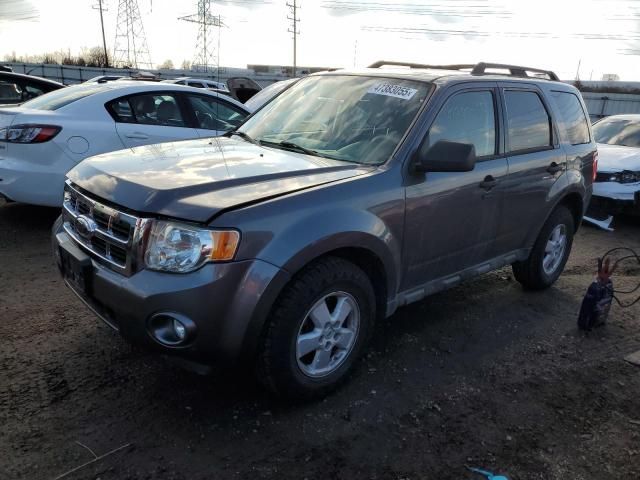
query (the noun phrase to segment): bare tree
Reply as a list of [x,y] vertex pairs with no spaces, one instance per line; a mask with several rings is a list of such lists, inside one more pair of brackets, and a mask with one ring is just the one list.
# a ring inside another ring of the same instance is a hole
[[174,65],[171,59],[168,59],[163,62],[163,63],[158,65],[157,68],[160,69],[174,69]]

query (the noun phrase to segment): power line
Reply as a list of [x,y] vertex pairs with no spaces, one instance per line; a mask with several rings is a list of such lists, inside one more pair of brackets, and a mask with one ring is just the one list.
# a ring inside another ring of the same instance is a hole
[[39,10],[35,7],[34,7],[30,1],[22,0],[0,0],[0,21],[4,20],[11,21],[27,21],[39,19]]
[[640,35],[633,33],[610,34],[608,33],[572,33],[568,34],[545,32],[520,32],[498,31],[465,30],[437,29],[422,27],[390,27],[375,25],[366,25],[360,28],[365,31],[381,32],[386,33],[401,33],[419,35],[433,35],[454,36],[477,37],[501,37],[550,39],[571,38],[586,40],[613,40],[617,41],[640,40]]
[[293,41],[293,77],[297,76],[296,75],[297,51],[297,36],[299,35],[298,24],[299,23],[298,12],[299,7],[297,3],[297,0],[293,0],[292,4],[288,3],[286,4],[290,9],[291,16],[287,16],[287,19],[291,21],[291,26],[288,30],[288,32],[292,33]]

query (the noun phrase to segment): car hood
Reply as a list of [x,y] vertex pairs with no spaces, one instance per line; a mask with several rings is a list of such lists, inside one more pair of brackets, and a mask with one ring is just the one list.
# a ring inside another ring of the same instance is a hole
[[215,138],[164,143],[113,152],[91,157],[83,161],[68,173],[68,178],[79,187],[104,200],[137,212],[201,222],[206,222],[222,211],[370,172],[371,167],[259,146],[237,138]]
[[625,170],[640,171],[640,148],[615,145],[603,144],[597,144],[598,152],[598,170],[602,172],[619,172]]

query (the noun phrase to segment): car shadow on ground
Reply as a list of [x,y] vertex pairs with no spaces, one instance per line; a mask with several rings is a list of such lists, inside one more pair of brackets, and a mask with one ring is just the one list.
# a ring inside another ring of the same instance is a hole
[[57,208],[37,206],[19,203],[10,203],[0,200],[0,224],[5,232],[8,229],[14,229],[18,231],[31,233],[34,230],[38,230],[49,231],[55,220],[61,213],[61,209]]

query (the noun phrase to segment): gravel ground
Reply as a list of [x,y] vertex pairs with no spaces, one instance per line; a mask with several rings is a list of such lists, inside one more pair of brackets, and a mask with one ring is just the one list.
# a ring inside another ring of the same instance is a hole
[[[220,371],[209,377],[198,376],[131,347],[93,317],[61,283],[50,254],[49,231],[57,212],[13,203],[0,209],[0,479],[147,479],[323,478],[342,479],[474,479],[464,466],[479,466],[514,479],[636,479],[640,477],[640,369],[625,362],[623,356],[640,349],[640,304],[626,310],[614,307],[608,325],[587,335],[576,330],[576,317],[582,297],[593,276],[596,256],[614,245],[640,247],[640,222],[622,221],[614,234],[583,226],[564,274],[552,289],[534,294],[523,291],[506,268],[400,310],[393,317],[378,325],[369,354],[358,366],[351,380],[340,390],[321,402],[294,406],[279,403],[254,384],[248,373]],[[640,278],[640,268],[628,266],[615,277],[618,285],[630,285]],[[64,476],[97,456],[101,458]]]

